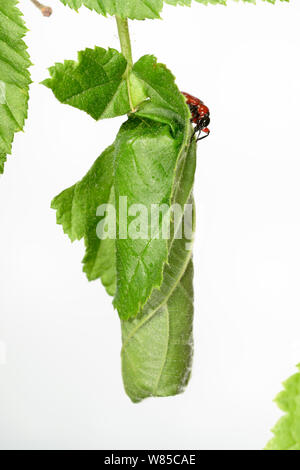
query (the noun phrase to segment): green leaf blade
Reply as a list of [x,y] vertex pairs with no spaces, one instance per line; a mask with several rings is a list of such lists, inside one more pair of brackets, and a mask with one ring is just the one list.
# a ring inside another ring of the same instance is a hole
[[[132,73],[143,87],[145,95],[151,98],[139,106],[136,114],[140,116],[155,120],[159,122],[168,124],[175,133],[178,127],[183,129],[186,138],[188,133],[190,113],[186,105],[184,97],[179,91],[175,83],[175,79],[173,75],[164,64],[158,63],[156,58],[152,55],[144,55],[133,67]],[[184,139],[183,145],[187,145],[187,139]]]
[[96,161],[92,168],[82,180],[73,186],[60,193],[53,201],[51,207],[57,211],[57,223],[62,225],[64,231],[72,241],[79,240],[84,238],[86,247],[86,254],[83,260],[84,265],[83,269],[89,280],[101,280],[109,295],[114,295],[116,287],[115,248],[115,240],[99,238],[96,229],[99,222],[99,217],[97,217],[97,208],[103,204],[110,204],[114,205],[113,171],[114,153],[114,146],[109,146]]
[[[100,238],[97,232],[97,227],[91,221],[85,241],[86,249],[86,254],[83,260],[83,270],[86,274],[89,281],[94,281],[100,278],[107,292],[110,296],[114,296],[116,291],[116,248],[115,239],[111,238]],[[114,185],[112,185],[110,194],[107,203],[108,204],[115,208],[115,202]],[[103,223],[105,224],[107,220],[108,214],[106,214]]]
[[[278,422],[273,429],[274,436],[266,446],[266,450],[300,450],[300,372],[299,372],[295,374],[284,383],[284,389],[276,398],[276,402],[280,409],[286,413]],[[300,363],[298,367],[300,371]]]
[[[128,18],[134,20],[159,19],[164,5],[164,3],[174,6],[186,6],[190,7],[192,4],[192,0],[60,0],[63,4],[68,6],[73,9],[78,10],[82,5],[105,16],[110,15],[117,15],[123,18]],[[227,0],[195,0],[195,1],[204,5],[227,5]],[[256,3],[256,0],[239,0],[245,3]],[[275,4],[277,0],[262,0],[270,3]],[[290,0],[279,0],[278,1],[287,2]]]
[[127,66],[126,60],[122,54],[113,49],[106,50],[96,46],[95,49],[87,49],[78,53],[78,62],[72,61],[65,61],[63,64],[59,63],[49,69],[51,77],[45,80],[43,84],[52,90],[57,99],[62,103],[66,104],[84,111],[96,120],[115,117],[127,114],[130,110],[126,81],[124,80],[124,76]]
[[93,10],[102,15],[117,15],[123,18],[128,18],[132,19],[143,20],[147,18],[152,19],[160,18],[160,13],[163,6],[163,0],[61,0],[63,4],[77,10],[83,5],[91,10]]
[[31,64],[29,58],[26,45],[23,40],[27,30],[22,19],[22,15],[16,6],[18,2],[14,0],[8,2],[4,0],[0,0],[0,174],[4,173],[4,165],[6,161],[7,154],[11,154],[12,144],[15,133],[22,130],[27,117],[29,94],[29,86],[31,82],[29,68]]

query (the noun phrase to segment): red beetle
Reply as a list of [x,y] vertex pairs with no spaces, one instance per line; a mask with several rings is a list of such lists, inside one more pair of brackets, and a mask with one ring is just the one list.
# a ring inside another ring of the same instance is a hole
[[[186,97],[186,102],[190,109],[192,116],[191,122],[196,124],[194,131],[193,136],[198,133],[197,142],[207,137],[211,133],[207,126],[210,124],[210,112],[207,106],[199,99],[187,93],[183,92],[181,93]],[[206,135],[199,137],[203,131]]]

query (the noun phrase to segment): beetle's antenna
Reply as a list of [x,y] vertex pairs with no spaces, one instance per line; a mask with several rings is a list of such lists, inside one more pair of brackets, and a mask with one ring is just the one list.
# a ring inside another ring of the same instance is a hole
[[45,6],[42,4],[37,0],[31,0],[31,1],[41,12],[45,17],[50,17],[52,14],[52,8],[47,6]]

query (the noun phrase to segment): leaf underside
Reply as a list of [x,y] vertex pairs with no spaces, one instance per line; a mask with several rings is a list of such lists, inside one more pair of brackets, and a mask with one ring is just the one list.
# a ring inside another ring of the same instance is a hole
[[[73,9],[77,10],[83,5],[91,10],[93,10],[105,16],[110,15],[117,15],[123,18],[127,18],[139,20],[160,18],[160,14],[163,8],[164,2],[170,5],[191,6],[193,0],[60,0],[63,4],[68,6]],[[218,5],[216,4],[227,5],[227,0],[194,0],[197,2],[206,5],[211,4]],[[256,0],[240,0],[246,3],[256,4]],[[276,0],[262,0],[270,3],[275,4]],[[279,1],[284,1],[288,2],[290,0],[277,0]]]
[[[266,446],[266,450],[300,450],[300,373],[295,374],[284,383],[284,389],[277,397],[275,401],[281,410],[285,412],[285,415],[281,417],[273,429],[274,437]],[[300,371],[300,363],[298,367]]]
[[29,95],[30,75],[28,70],[31,64],[23,38],[27,31],[21,16],[23,16],[16,6],[18,2],[15,0],[0,0],[0,174],[3,173],[7,154],[11,154],[12,143],[14,138],[15,133],[22,130],[27,116],[28,103]]

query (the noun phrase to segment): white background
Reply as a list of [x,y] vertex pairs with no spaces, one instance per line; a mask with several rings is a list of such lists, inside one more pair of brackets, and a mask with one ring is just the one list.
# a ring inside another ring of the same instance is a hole
[[135,59],[146,53],[153,53],[173,71],[180,88],[202,98],[212,108],[211,136],[199,144],[195,192],[198,210],[198,223],[195,252],[195,357],[192,380],[185,394],[174,398],[150,399],[138,405],[132,405],[123,390],[120,369],[120,326],[110,300],[99,283],[88,283],[81,269],[83,243],[71,244],[55,221],[55,213],[49,208],[52,197],[82,177],[103,149],[112,142],[123,119],[95,122],[82,112],[57,102],[51,92],[38,83],[48,76],[47,67],[65,59],[76,59],[76,51],[96,45],[118,47],[115,23],[83,8],[78,14],[53,0],[54,13],[51,19],[43,18],[28,0],[22,0],[21,5],[29,30],[27,40],[33,64],[30,108],[25,133],[18,134],[0,185],[0,287],[0,340],[6,344],[7,362],[0,366],[0,448],[147,449],[262,449],[271,436],[270,429],[281,414],[272,401],[281,388],[281,382],[296,371],[295,366],[300,360],[300,212],[300,158],[299,105],[300,101],[299,30],[300,6],[297,0],[272,6],[258,1],[258,6],[232,3],[228,7],[195,5],[191,8],[165,6],[162,20],[131,23]]

